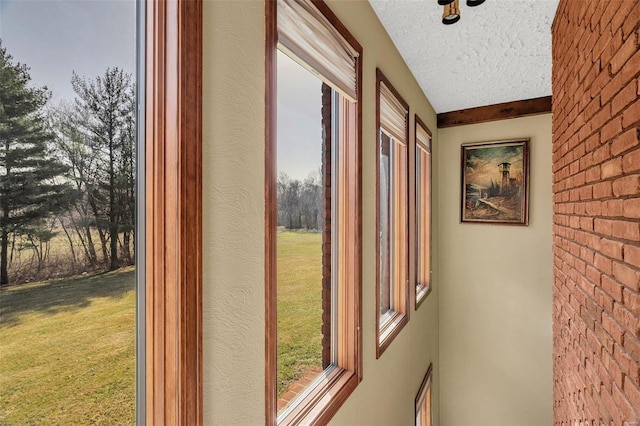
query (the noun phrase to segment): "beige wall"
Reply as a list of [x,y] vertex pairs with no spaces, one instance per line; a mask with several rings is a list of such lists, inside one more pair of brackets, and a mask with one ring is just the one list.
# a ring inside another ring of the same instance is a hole
[[[442,237],[439,244],[440,260],[440,402],[442,425],[551,425],[552,400],[551,317],[552,295],[552,224],[551,119],[549,115],[515,119],[439,130],[439,226]],[[516,138],[530,137],[530,218],[528,227],[459,223],[460,173],[460,145],[464,143]]]
[[[204,207],[204,417],[206,425],[264,424],[264,416],[264,61],[264,6],[262,1],[206,1],[204,9],[204,153],[203,199]],[[363,353],[364,379],[331,422],[337,425],[413,425],[414,398],[430,362],[435,364],[434,403],[436,421],[438,417],[438,273],[434,270],[435,289],[418,311],[411,311],[410,322],[379,360],[375,359],[375,169],[376,162],[375,95],[375,67],[380,67],[411,107],[411,129],[413,133],[413,113],[417,112],[425,123],[435,132],[435,113],[422,93],[367,2],[329,0],[328,4],[364,47],[363,106]],[[438,155],[436,139],[434,157]],[[434,234],[434,248],[438,240]]]

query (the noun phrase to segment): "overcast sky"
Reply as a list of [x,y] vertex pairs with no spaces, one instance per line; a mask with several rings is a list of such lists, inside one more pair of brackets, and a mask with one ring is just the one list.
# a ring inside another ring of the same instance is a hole
[[[135,0],[0,0],[0,37],[2,44],[13,57],[15,62],[26,64],[30,69],[31,85],[36,87],[47,86],[53,93],[51,104],[55,105],[62,100],[72,100],[75,96],[70,83],[72,71],[89,79],[102,75],[108,67],[119,67],[135,75]],[[283,54],[278,53],[278,168],[296,179],[305,179],[311,172],[319,170],[321,163],[321,81]]]
[[70,83],[72,71],[91,80],[102,73],[109,67],[119,67],[130,73],[135,74],[135,0],[0,0],[0,37],[2,44],[13,57],[15,62],[26,64],[29,68],[33,86],[47,86],[53,93],[53,104],[62,99],[71,99],[75,96]]
[[320,169],[322,157],[322,129],[321,116],[322,98],[321,93],[322,81],[281,52],[278,52],[277,115],[278,172],[283,171],[293,178],[303,180],[312,172],[316,172]]

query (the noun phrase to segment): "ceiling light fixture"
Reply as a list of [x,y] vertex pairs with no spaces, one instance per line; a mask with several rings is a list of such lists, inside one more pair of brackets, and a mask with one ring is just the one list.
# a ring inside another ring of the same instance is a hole
[[442,23],[446,25],[454,24],[460,20],[459,0],[454,0],[452,3],[445,5],[442,18]]
[[[460,15],[459,0],[437,0],[439,5],[445,6],[442,17],[442,23],[446,25],[454,24],[460,20]],[[466,0],[466,4],[470,7],[474,7],[479,5],[485,2],[485,0]]]

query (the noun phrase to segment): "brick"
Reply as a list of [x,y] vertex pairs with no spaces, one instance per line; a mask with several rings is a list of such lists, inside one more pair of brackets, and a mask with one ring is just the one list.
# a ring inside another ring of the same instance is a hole
[[640,247],[636,244],[626,244],[624,247],[624,261],[629,264],[640,268]]
[[640,136],[639,134],[640,130],[635,128],[634,128],[627,131],[614,139],[611,145],[611,153],[616,156],[638,145]]
[[610,151],[610,147],[607,143],[607,145],[603,145],[603,146],[594,151],[593,156],[594,164],[598,164],[602,163],[607,160],[610,159],[611,155]]
[[612,297],[610,296],[600,288],[595,288],[594,293],[597,303],[602,307],[604,311],[613,312],[614,301]]
[[614,343],[612,338],[609,333],[605,330],[601,324],[596,323],[594,328],[594,332],[603,346],[603,347],[607,352],[612,354],[614,351]]
[[636,339],[640,337],[640,319],[636,316],[630,311],[620,303],[615,303],[613,312],[615,320],[626,330],[627,334],[631,334]]
[[618,157],[608,161],[601,166],[601,173],[602,179],[605,179],[618,176],[622,174],[623,170],[622,169],[622,158]]
[[624,342],[623,346],[625,350],[631,359],[640,361],[640,341],[638,341],[638,338],[631,333],[625,333],[624,337]]
[[[623,418],[627,420],[634,420],[637,415],[636,409],[632,406],[627,398],[620,389],[621,388],[617,385],[613,387],[612,396]],[[625,423],[625,426],[632,426],[632,423]]]
[[603,214],[611,217],[618,216],[623,216],[623,212],[624,200],[618,199],[613,200],[609,200],[603,203]]
[[626,21],[633,12],[635,7],[637,6],[637,2],[634,0],[625,0],[614,3],[617,4],[618,10],[616,14],[612,17],[611,22],[611,30],[614,32],[618,31],[623,23]]
[[613,271],[613,265],[611,260],[597,253],[594,257],[594,266],[603,273],[608,274],[606,275],[611,275]]
[[618,51],[612,58],[610,64],[611,68],[610,69],[611,74],[616,75],[623,65],[630,59],[633,54],[637,52],[638,47],[637,42],[637,34],[633,33],[626,40],[622,46]]
[[640,290],[639,281],[640,277],[638,271],[635,270],[622,263],[617,262],[613,262],[612,267],[612,271],[613,275],[619,282],[633,290],[636,291]]
[[632,8],[631,12],[625,18],[621,28],[622,35],[625,39],[636,30],[638,23],[640,20],[640,8],[638,8],[636,2],[636,7]]
[[604,238],[602,238],[598,247],[601,253],[607,256],[615,259],[622,260],[622,248],[625,246],[619,241],[614,241]]
[[612,185],[613,192],[614,196],[619,197],[627,195],[635,195],[640,194],[640,175],[630,175],[615,180]]
[[600,133],[600,143],[604,143],[611,140],[616,136],[622,133],[622,117],[618,116],[610,121],[601,128]]
[[[628,108],[623,112],[622,123],[623,129],[628,129],[637,126],[640,121],[640,101],[635,102]],[[637,100],[638,94],[637,92],[635,95]],[[640,57],[640,50],[639,55]]]
[[611,235],[618,238],[624,238],[624,239],[637,241],[640,240],[640,224],[635,222],[621,221],[613,221],[612,224],[612,231]]
[[614,97],[611,102],[611,115],[615,116],[631,103],[637,99],[636,90],[637,89],[635,84],[628,84],[617,94]]
[[[590,216],[599,216],[602,214],[601,211],[601,202],[599,201],[593,201],[585,204],[585,206],[586,214]],[[567,213],[572,213],[568,211],[567,211]]]
[[[602,356],[602,364],[606,371],[606,373],[602,375],[605,377],[610,377],[618,386],[622,386],[624,382],[624,375],[620,367],[617,362],[607,351],[603,351]],[[611,383],[608,389],[612,388]]]
[[623,286],[614,280],[607,276],[602,276],[601,282],[603,290],[617,302],[623,302]]
[[623,338],[624,330],[615,320],[609,313],[605,312],[602,316],[602,326],[614,340],[619,343],[623,343]]
[[553,291],[554,397],[553,404],[555,426],[619,424],[638,420],[636,409],[640,407],[640,337],[640,200],[640,43],[640,9],[638,0],[595,1],[561,0],[552,28],[553,38],[553,191],[554,272]]
[[610,70],[610,65],[611,60],[620,50],[623,44],[623,38],[621,34],[617,33],[611,35],[611,41],[607,48],[603,52],[600,59],[603,68]]
[[601,285],[601,277],[602,275],[599,270],[589,265],[587,265],[586,270],[586,276],[589,281],[597,285]]
[[601,173],[600,166],[596,166],[587,170],[585,174],[585,183],[589,183],[600,180],[601,178]]
[[631,173],[640,170],[640,148],[627,154],[623,158],[623,163],[622,161],[623,169],[623,173]]
[[592,187],[593,198],[596,199],[607,198],[612,196],[612,182],[600,182],[596,184]]
[[633,383],[633,380],[624,380],[624,392],[628,397],[629,401],[633,407],[640,407],[640,391],[636,383]]
[[629,199],[623,200],[624,217],[631,218],[640,218],[640,198],[635,198],[633,199]]

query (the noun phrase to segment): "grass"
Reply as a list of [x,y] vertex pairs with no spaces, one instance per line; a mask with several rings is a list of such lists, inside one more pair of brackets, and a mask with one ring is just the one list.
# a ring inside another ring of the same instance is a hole
[[321,233],[295,232],[280,232],[277,239],[278,271],[278,304],[277,313],[278,341],[277,362],[278,396],[280,396],[312,366],[320,366],[322,362],[322,296],[322,237]]
[[119,425],[135,423],[135,273],[132,267],[124,270],[87,277],[16,286],[0,290],[0,425],[70,425],[74,424]]
[[[118,425],[135,423],[135,276],[133,268],[94,276],[15,286],[0,290],[0,425]],[[278,239],[278,390],[279,397],[312,366],[321,366],[322,314],[321,302],[322,256],[320,233],[294,232],[279,232]]]

